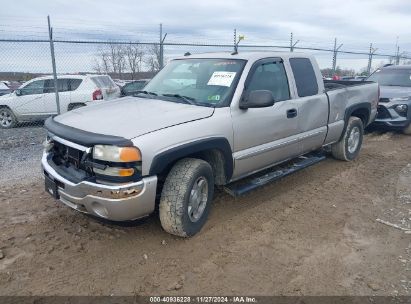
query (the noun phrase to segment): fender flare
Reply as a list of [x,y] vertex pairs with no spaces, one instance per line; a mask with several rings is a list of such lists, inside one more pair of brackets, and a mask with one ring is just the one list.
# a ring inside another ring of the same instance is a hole
[[368,124],[369,119],[371,114],[371,105],[370,103],[362,102],[363,103],[358,103],[350,106],[345,110],[344,119],[345,122],[344,127],[341,134],[340,139],[340,141],[343,137],[347,127],[349,119],[356,110],[366,110],[368,115],[368,120],[365,122],[364,127],[365,128]]
[[227,139],[222,137],[215,137],[211,138],[203,139],[191,142],[166,150],[155,156],[150,166],[149,175],[154,175],[159,174],[163,172],[172,164],[176,161],[185,157],[195,154],[199,154],[205,151],[210,150],[217,150],[221,152],[224,158],[224,166],[226,178],[228,180],[230,180],[233,173],[233,160],[231,147]]

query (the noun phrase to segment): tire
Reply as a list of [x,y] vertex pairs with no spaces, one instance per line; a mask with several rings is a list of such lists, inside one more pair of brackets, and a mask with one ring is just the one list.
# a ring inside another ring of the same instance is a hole
[[9,108],[3,107],[1,108],[0,109],[0,128],[6,129],[13,128],[17,125],[18,122],[15,116],[12,111]]
[[334,158],[345,161],[351,161],[355,159],[358,155],[360,151],[363,140],[364,129],[363,124],[361,119],[357,117],[350,117],[348,121],[346,129],[344,134],[340,141],[336,143],[331,146],[331,152]]
[[411,135],[411,122],[410,125],[403,130],[403,133],[407,135]]
[[207,219],[213,197],[214,189],[214,181],[212,169],[209,163],[199,159],[187,158],[179,161],[172,167],[164,183],[161,195],[159,207],[159,215],[162,227],[166,231],[172,234],[182,237],[189,237],[194,235],[200,231]]

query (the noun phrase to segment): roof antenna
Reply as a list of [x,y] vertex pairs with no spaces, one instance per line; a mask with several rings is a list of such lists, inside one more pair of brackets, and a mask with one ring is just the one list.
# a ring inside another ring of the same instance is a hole
[[190,56],[192,54],[190,52],[186,52],[185,54],[184,52],[184,56]]
[[233,55],[237,55],[238,53],[238,46],[240,42],[241,41],[245,39],[245,36],[243,35],[239,35],[238,37],[238,41],[237,38],[236,33],[236,29],[234,29],[234,51],[230,54]]

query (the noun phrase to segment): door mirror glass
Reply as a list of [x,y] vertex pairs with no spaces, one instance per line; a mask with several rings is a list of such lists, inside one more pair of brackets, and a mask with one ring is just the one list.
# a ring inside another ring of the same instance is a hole
[[16,89],[15,92],[16,96],[21,96],[22,94],[21,90],[20,89]]
[[250,92],[248,98],[241,100],[240,104],[240,108],[242,109],[255,108],[260,108],[273,106],[275,102],[274,99],[272,92],[268,90],[255,90]]

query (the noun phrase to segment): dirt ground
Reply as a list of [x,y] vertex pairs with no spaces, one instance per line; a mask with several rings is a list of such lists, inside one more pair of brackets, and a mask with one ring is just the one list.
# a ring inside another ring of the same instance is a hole
[[[76,212],[53,200],[44,190],[39,168],[33,169],[36,173],[23,178],[21,172],[25,167],[14,164],[10,169],[5,161],[0,164],[0,295],[157,295],[161,294],[183,295],[411,295],[411,235],[405,231],[411,227],[411,137],[393,133],[373,133],[366,136],[362,152],[356,161],[349,163],[329,159],[237,199],[218,191],[208,222],[201,232],[191,239],[182,239],[169,235],[162,230],[158,219],[154,216],[127,226],[119,226],[101,222]],[[2,146],[0,156],[3,160],[11,151]],[[397,225],[403,230],[381,223],[377,219]]]

